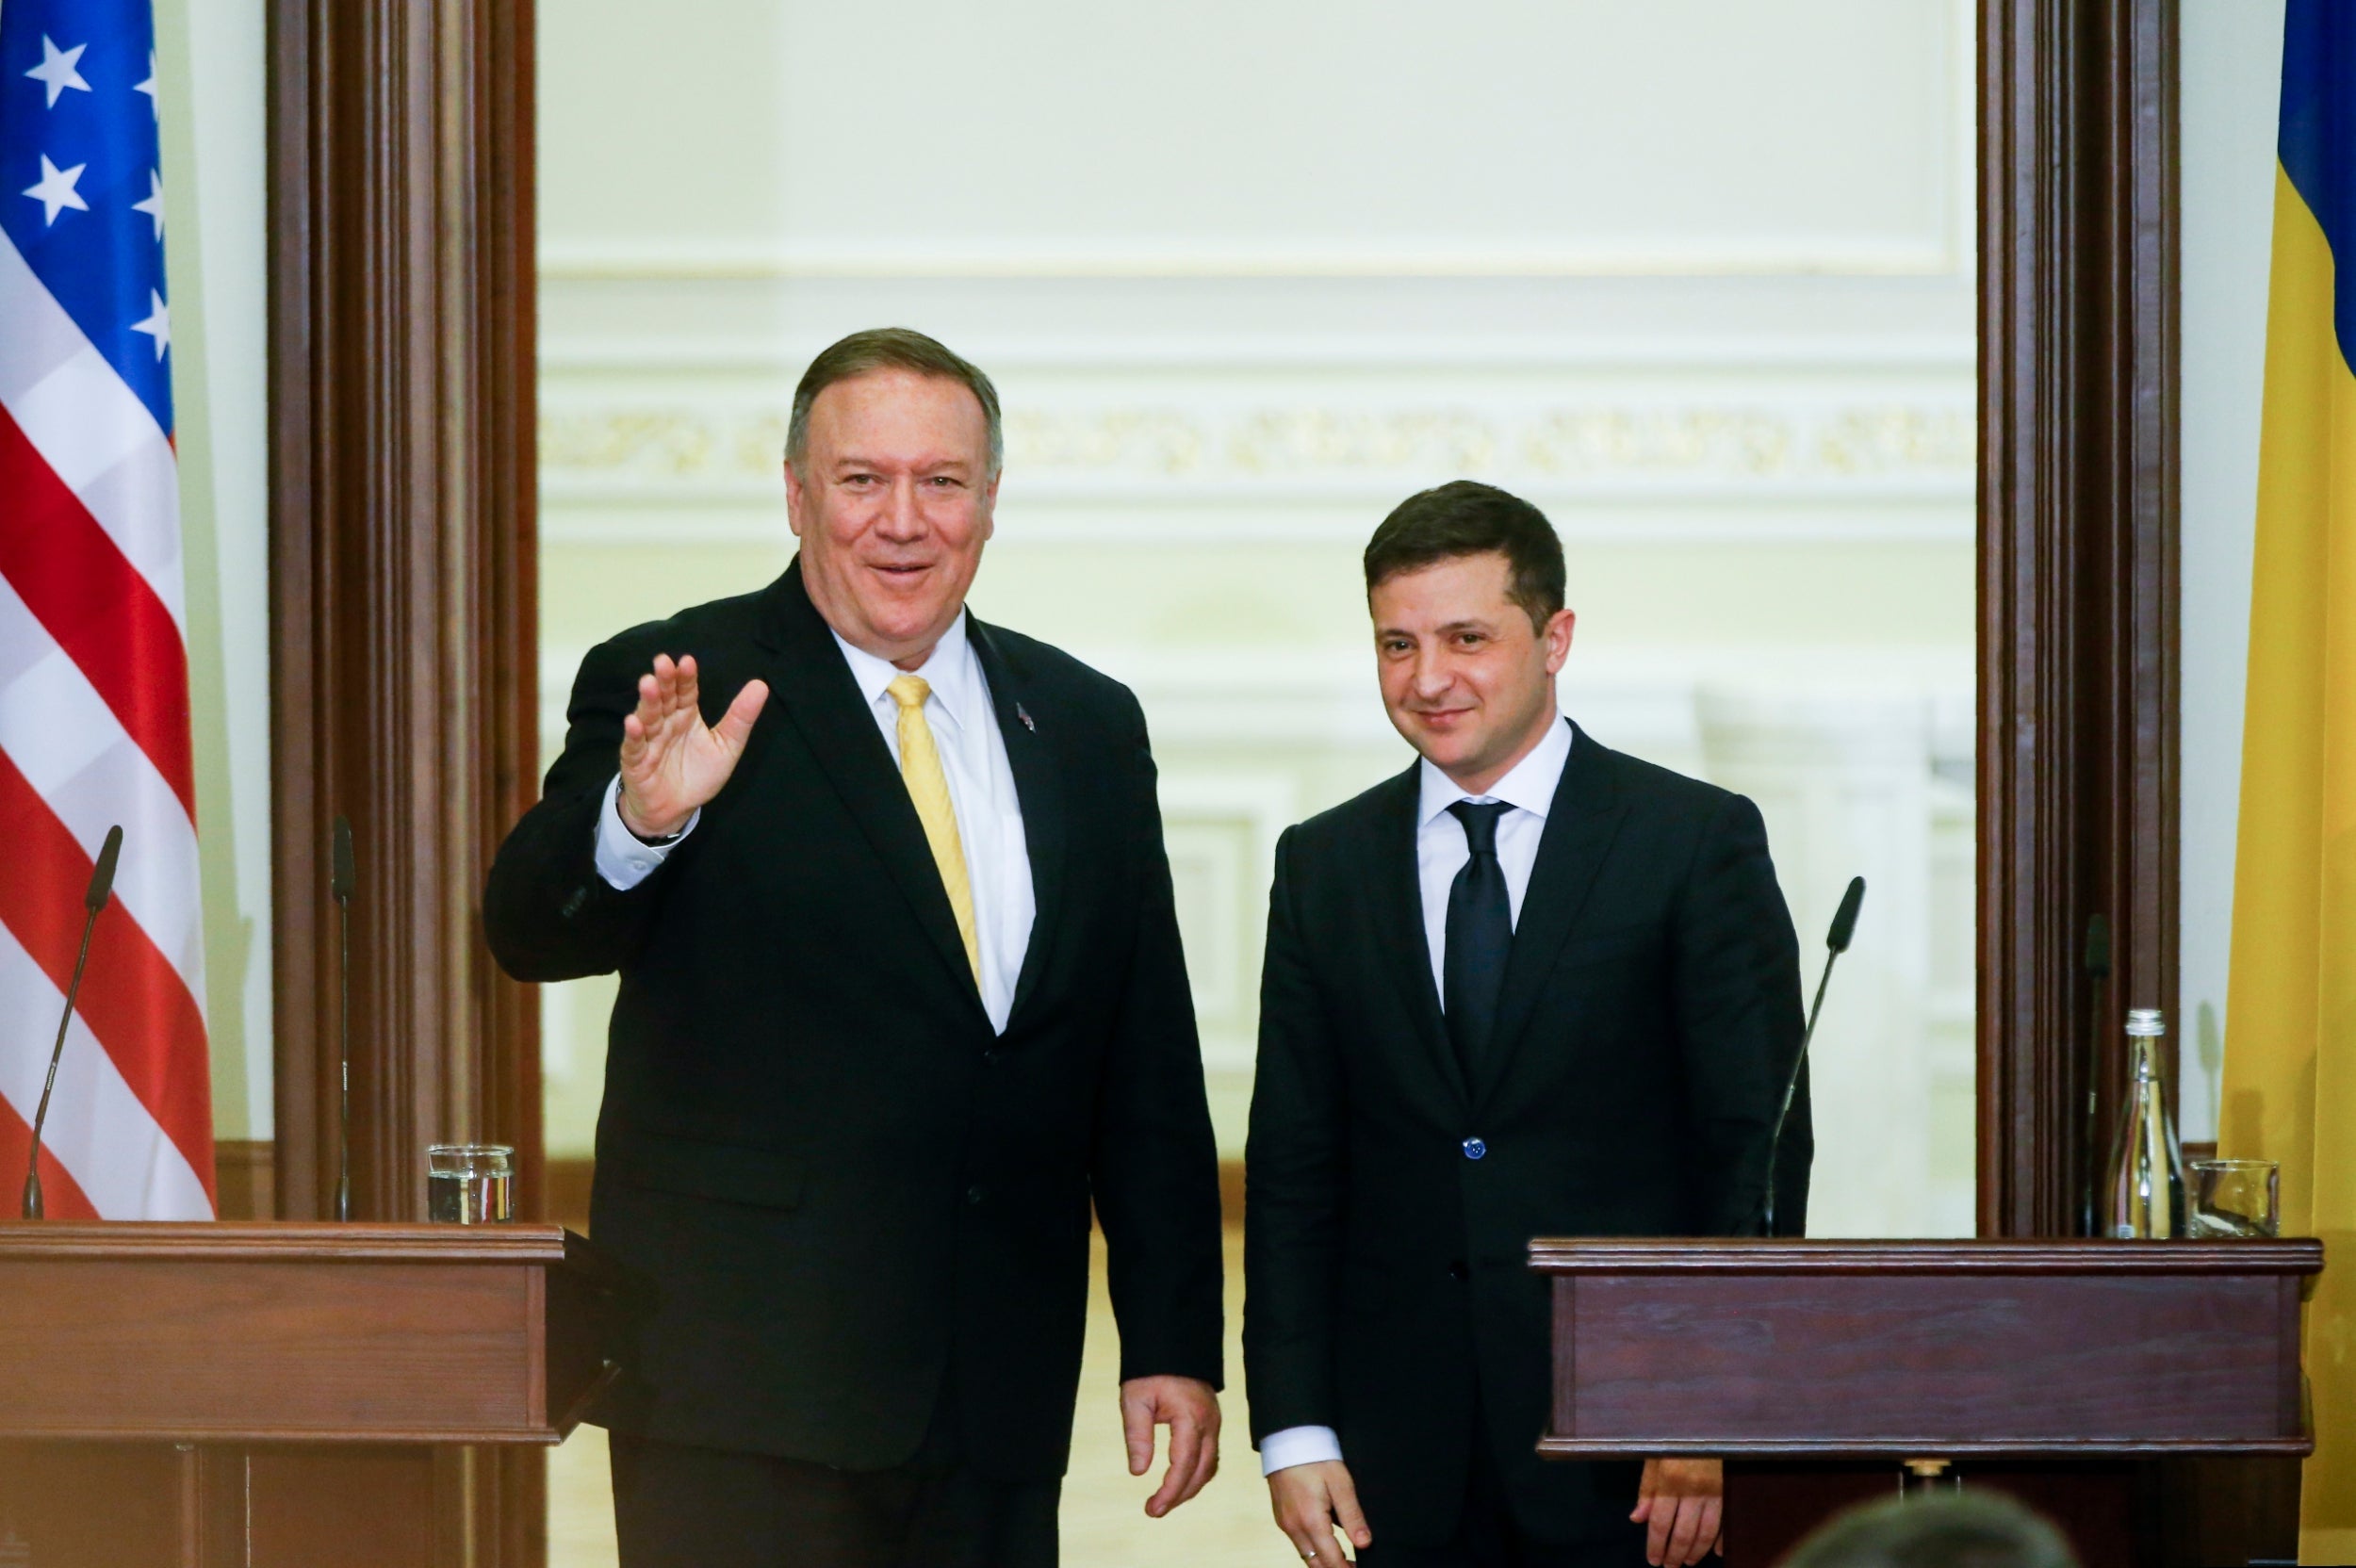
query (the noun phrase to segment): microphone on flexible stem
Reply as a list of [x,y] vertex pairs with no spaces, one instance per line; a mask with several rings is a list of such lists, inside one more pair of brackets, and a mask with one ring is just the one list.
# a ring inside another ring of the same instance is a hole
[[42,1190],[39,1171],[39,1160],[45,1118],[93,936],[96,920],[109,899],[123,838],[121,825],[110,826],[96,861],[86,893],[86,923],[73,976],[66,993],[65,1004],[32,1129],[27,1172],[22,1194],[21,1217],[28,1220],[44,1218]]
[[338,906],[339,1069],[339,1114],[338,1175],[335,1197],[335,1219],[347,1223],[352,1217],[349,1095],[350,1064],[349,1035],[350,976],[349,970],[349,904],[357,885],[352,829],[348,818],[339,812],[334,819],[331,852],[331,893]]
[[1762,1215],[1764,1235],[1776,1234],[1775,1197],[1776,1157],[1783,1130],[1793,1102],[1810,1041],[1820,1017],[1834,962],[1850,945],[1865,890],[1864,877],[1857,876],[1851,880],[1832,922],[1826,939],[1827,956],[1806,1025],[1803,1039],[1784,1092],[1770,1144]]

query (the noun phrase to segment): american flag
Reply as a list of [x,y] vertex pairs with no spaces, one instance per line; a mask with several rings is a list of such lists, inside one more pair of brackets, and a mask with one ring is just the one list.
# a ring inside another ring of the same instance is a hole
[[151,0],[0,0],[0,1192],[14,1193],[84,921],[83,892],[109,825],[125,829],[114,897],[100,919],[43,1136],[42,1179],[51,1217],[210,1218],[213,1173],[188,663],[171,374],[156,69]]

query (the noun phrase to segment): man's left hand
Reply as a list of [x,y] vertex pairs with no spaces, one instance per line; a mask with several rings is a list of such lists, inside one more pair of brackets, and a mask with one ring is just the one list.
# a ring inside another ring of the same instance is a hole
[[1170,1429],[1170,1462],[1162,1485],[1143,1506],[1147,1515],[1158,1518],[1195,1495],[1218,1470],[1220,1413],[1216,1391],[1206,1382],[1191,1378],[1163,1375],[1132,1379],[1121,1384],[1120,1401],[1131,1475],[1143,1477],[1151,1467],[1155,1446],[1155,1427],[1166,1425]]
[[1687,1568],[1713,1551],[1723,1553],[1722,1514],[1724,1481],[1723,1462],[1713,1459],[1651,1459],[1644,1462],[1637,1505],[1629,1518],[1648,1525],[1646,1561],[1658,1568]]

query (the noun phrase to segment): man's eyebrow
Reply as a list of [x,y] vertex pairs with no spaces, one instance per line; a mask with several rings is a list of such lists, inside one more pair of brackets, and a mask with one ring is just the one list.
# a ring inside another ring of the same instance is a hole
[[[950,455],[910,465],[912,471],[922,474],[935,474],[953,470],[969,471],[974,466],[973,460],[960,456]],[[892,466],[892,463],[853,453],[837,457],[834,470],[884,470]]]
[[[1438,635],[1448,635],[1469,630],[1488,632],[1494,629],[1495,623],[1480,618],[1461,618],[1432,629]],[[1410,628],[1391,626],[1377,626],[1375,635],[1379,638],[1393,636],[1413,636],[1416,633]]]

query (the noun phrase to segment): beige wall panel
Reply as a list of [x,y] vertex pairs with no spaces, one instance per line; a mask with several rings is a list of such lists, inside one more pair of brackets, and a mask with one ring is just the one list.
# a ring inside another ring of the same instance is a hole
[[[1821,1230],[1951,1232],[1970,1222],[1974,379],[1969,10],[1950,0],[1345,7],[1339,0],[1198,7],[687,4],[656,26],[611,0],[577,0],[542,15],[544,727],[552,745],[581,652],[621,627],[767,580],[791,558],[777,467],[791,386],[810,354],[846,331],[892,321],[933,332],[989,368],[1006,399],[1009,466],[975,612],[1060,644],[1135,686],[1152,723],[1221,1147],[1240,1152],[1270,847],[1284,825],[1378,781],[1408,760],[1373,694],[1357,556],[1375,522],[1411,490],[1468,473],[1529,494],[1564,534],[1580,629],[1563,701],[1601,741],[1771,795],[1777,863],[1810,953],[1849,874],[1875,879],[1856,971],[1836,994]],[[610,988],[551,988],[548,1017],[550,1152],[586,1150]],[[1905,1129],[1859,1108],[1906,1106]]]

